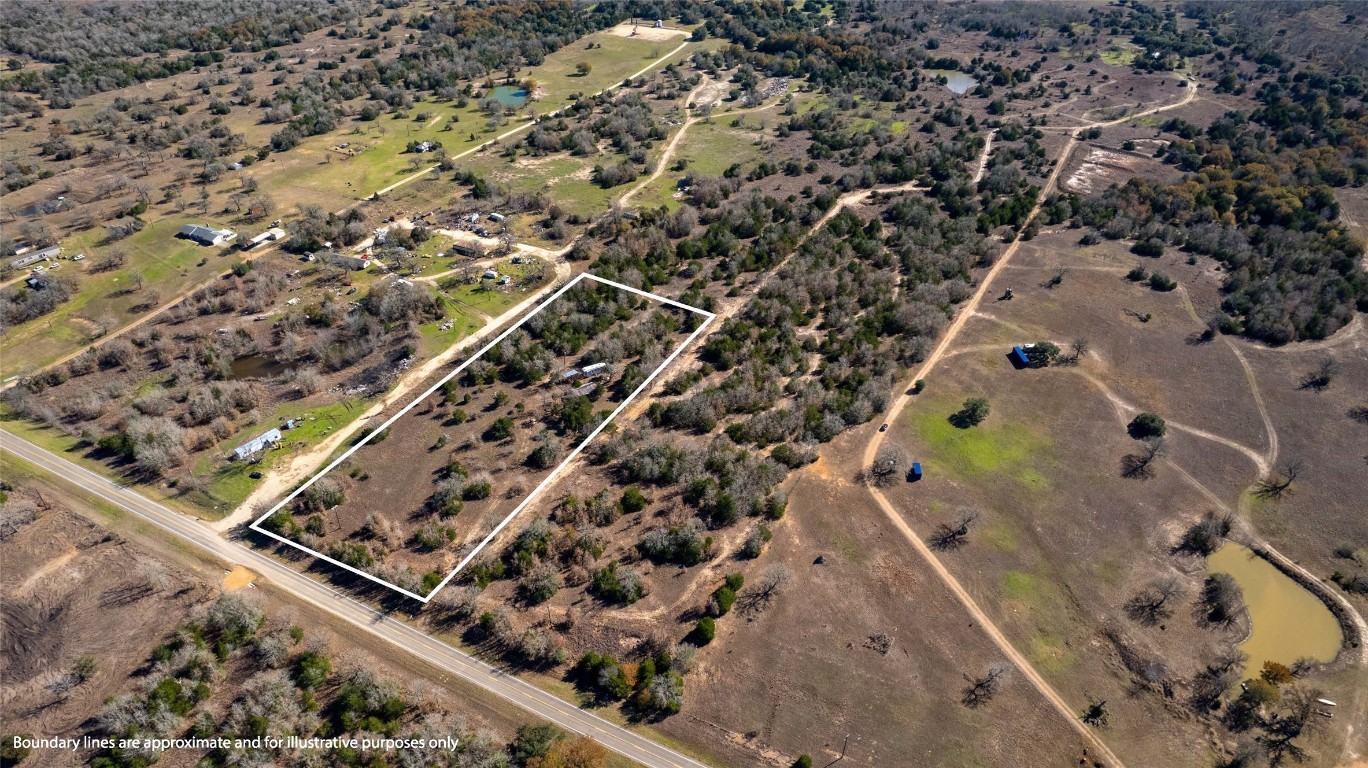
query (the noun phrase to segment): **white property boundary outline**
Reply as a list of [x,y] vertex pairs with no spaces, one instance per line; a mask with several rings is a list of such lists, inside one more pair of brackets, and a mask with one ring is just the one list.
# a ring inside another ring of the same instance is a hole
[[[378,427],[371,429],[366,436],[251,523],[248,528],[423,603],[427,603],[439,592],[554,480],[611,421],[654,380],[701,334],[716,317],[714,313],[585,272],[578,275],[534,309],[508,328]],[[299,543],[261,527],[262,522],[283,508],[322,477],[330,472],[392,424],[537,314],[586,278],[671,306],[704,316],[704,321],[554,469],[438,584],[424,597],[360,569],[348,565]]]

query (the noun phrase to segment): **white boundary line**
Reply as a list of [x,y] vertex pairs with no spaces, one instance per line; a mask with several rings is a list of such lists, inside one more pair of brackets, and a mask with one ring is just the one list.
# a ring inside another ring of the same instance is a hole
[[[369,431],[365,437],[250,524],[249,528],[413,599],[426,603],[442,589],[512,521],[542,491],[552,483],[563,469],[615,418],[695,340],[717,316],[713,313],[585,272],[578,275],[552,295],[538,307],[505,330],[459,366],[442,378],[379,426]],[[704,316],[704,321],[550,473],[435,587],[424,597],[261,527],[262,522],[283,508],[317,481],[347,459],[355,452],[480,357],[585,278],[671,306]]]

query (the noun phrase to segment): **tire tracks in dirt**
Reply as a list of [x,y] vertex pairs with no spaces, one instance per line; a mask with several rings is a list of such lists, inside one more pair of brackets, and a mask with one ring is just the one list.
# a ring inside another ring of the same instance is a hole
[[[933,571],[983,627],[984,631],[1051,705],[1113,767],[1124,768],[1124,764],[1097,734],[1083,723],[1063,698],[993,622],[919,535],[910,526],[878,487],[867,486],[874,501]],[[946,355],[954,340],[975,313],[994,281],[1004,270],[1023,241],[1017,236],[982,279],[979,288],[959,311],[935,348],[910,380],[925,379]],[[1079,142],[1078,132],[1094,127],[1105,127],[1186,105],[1196,96],[1197,85],[1189,80],[1186,94],[1181,101],[1144,110],[1117,120],[1069,128],[1070,136],[1062,149],[1051,173],[1037,196],[1037,201],[1023,224],[1023,229],[1036,219],[1047,196],[1056,185],[1062,171]],[[870,466],[887,433],[875,431],[866,447],[860,466]],[[903,387],[883,420],[893,422],[911,401],[907,387]]]

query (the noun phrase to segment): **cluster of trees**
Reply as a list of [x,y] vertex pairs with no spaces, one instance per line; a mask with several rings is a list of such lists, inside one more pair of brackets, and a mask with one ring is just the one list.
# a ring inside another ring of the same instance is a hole
[[[151,477],[166,476],[192,456],[215,447],[247,427],[260,423],[263,405],[314,394],[322,388],[322,373],[347,371],[375,355],[397,352],[406,357],[414,353],[419,324],[443,315],[442,304],[424,285],[387,283],[369,290],[354,311],[334,296],[313,304],[287,308],[277,325],[265,336],[242,329],[230,334],[174,329],[207,314],[260,311],[275,302],[288,283],[282,268],[265,267],[211,282],[167,311],[163,320],[135,333],[100,344],[59,367],[28,379],[3,394],[6,404],[21,418],[37,421],[104,449],[109,456]],[[251,381],[232,381],[234,360],[262,356],[283,369],[282,373]],[[380,387],[398,372],[393,365],[357,372],[355,382]],[[162,386],[140,394],[132,388],[132,382],[155,378]],[[187,493],[203,486],[199,479],[186,474],[180,489]],[[87,376],[103,372],[100,386],[89,386]],[[155,288],[139,287],[154,302]]]
[[43,276],[42,288],[31,288],[22,283],[0,290],[0,335],[15,326],[35,319],[52,312],[72,297],[79,287],[79,282],[75,275],[64,273],[60,275]]
[[[335,662],[322,642],[308,638],[302,628],[269,621],[259,603],[238,593],[224,593],[198,619],[179,628],[173,638],[153,651],[135,691],[111,697],[93,722],[94,734],[117,738],[221,737],[248,740],[262,736],[336,737],[367,734],[419,740],[456,739],[456,747],[410,746],[395,751],[331,749],[325,759],[332,764],[358,767],[388,761],[427,766],[603,766],[607,756],[602,747],[588,739],[574,739],[550,725],[525,725],[511,744],[505,745],[489,733],[470,729],[461,718],[446,711],[437,689],[419,683],[406,687],[377,673],[372,665],[357,661]],[[316,758],[282,748],[235,746],[208,750],[199,764],[217,766],[252,764],[305,765]],[[91,763],[102,768],[130,768],[149,765],[160,755],[147,749],[113,749],[99,751]],[[73,667],[73,675],[92,671],[94,660],[85,660]],[[580,763],[553,762],[572,755]]]
[[574,156],[592,157],[600,155],[599,143],[607,143],[622,160],[610,165],[596,164],[595,180],[607,189],[634,179],[649,165],[647,153],[653,142],[665,139],[668,129],[662,124],[641,91],[631,90],[623,93],[604,93],[595,98],[582,98],[555,119],[538,123],[519,144],[511,147],[505,154],[511,156],[521,147],[531,154],[540,155],[564,151]]
[[[42,68],[23,68],[24,60],[15,58],[20,70],[0,79],[0,90],[18,90],[42,95],[55,108],[70,107],[76,98],[170,76],[223,61],[227,52],[259,51],[302,41],[309,32],[362,16],[371,4],[363,0],[291,2],[287,0],[271,0],[247,5],[226,0],[197,0],[171,9],[161,5],[139,4],[94,7],[60,6],[24,1],[5,5],[0,26],[0,48],[8,55],[53,64]],[[188,52],[178,56],[170,55],[174,50]]]
[[[268,122],[288,121],[271,139],[272,148],[283,151],[296,145],[302,137],[331,131],[347,113],[364,120],[375,120],[381,112],[411,108],[418,92],[429,91],[435,98],[464,104],[474,93],[474,81],[502,70],[511,78],[521,67],[541,65],[546,55],[589,33],[607,27],[626,17],[626,8],[613,4],[584,7],[568,1],[505,0],[485,5],[445,7],[412,14],[405,20],[394,15],[375,26],[370,35],[402,25],[411,30],[410,41],[394,57],[364,56],[345,69],[334,67],[328,74],[312,71],[291,87],[280,89],[271,99],[261,102]],[[491,105],[491,127],[502,123],[503,111],[496,103]],[[347,103],[364,98],[360,108]]]
[[622,662],[612,656],[590,652],[583,655],[575,666],[572,676],[577,686],[605,702],[624,701],[635,715],[647,717],[661,717],[675,714],[681,709],[683,701],[683,676],[692,666],[696,648],[688,643],[681,643],[670,647],[657,649],[639,663]]
[[[1368,174],[1368,163],[1360,149],[1366,135],[1356,117],[1363,111],[1365,90],[1361,73],[1320,71],[1286,62],[1255,91],[1260,107],[1251,113],[1230,112],[1204,129],[1175,117],[1163,126],[1174,136],[1164,160],[1190,173],[1183,182],[1169,185],[1140,177],[1077,203],[1078,219],[1109,237],[1135,237],[1149,250],[1161,253],[1164,243],[1216,259],[1227,268],[1221,327],[1273,343],[1324,338],[1347,323],[1355,311],[1368,311],[1368,279],[1360,267],[1365,248],[1342,225],[1334,188],[1359,184]],[[1199,12],[1211,26],[1219,23],[1204,11]]]

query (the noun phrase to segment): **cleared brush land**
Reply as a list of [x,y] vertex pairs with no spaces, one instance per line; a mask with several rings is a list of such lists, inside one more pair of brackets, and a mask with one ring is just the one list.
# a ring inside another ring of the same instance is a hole
[[615,411],[664,368],[710,314],[582,276],[455,370],[436,376],[420,397],[390,412],[381,426],[363,435],[351,450],[261,518],[256,525],[269,534],[415,597],[427,596],[476,553],[480,541],[501,529],[563,461],[577,453]]
[[[256,577],[241,567],[224,574],[214,564],[177,553],[161,557],[148,549],[155,536],[114,508],[90,507],[34,470],[5,461],[5,484],[0,489],[0,596],[5,629],[0,666],[4,679],[5,765],[141,765],[310,764],[319,757],[339,766],[361,757],[369,764],[422,760],[423,765],[508,765],[508,753],[553,755],[572,752],[596,759],[595,765],[623,768],[633,763],[607,754],[601,746],[547,724],[533,725],[523,713],[480,690],[443,681],[421,661],[403,655],[387,660],[383,643],[348,631],[252,582]],[[303,760],[286,747],[248,746],[124,749],[98,747],[99,739],[187,740],[212,736],[249,741],[258,736],[365,737],[399,734],[460,740],[437,757],[418,748],[320,748]],[[74,750],[12,748],[11,738],[36,739],[67,738],[82,743]]]

